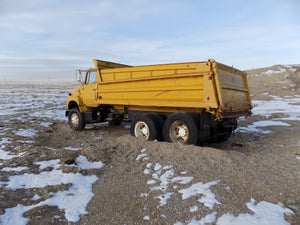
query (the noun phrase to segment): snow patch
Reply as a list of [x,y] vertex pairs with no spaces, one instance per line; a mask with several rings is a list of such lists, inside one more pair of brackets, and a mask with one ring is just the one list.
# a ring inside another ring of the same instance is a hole
[[260,127],[277,126],[290,126],[290,124],[284,122],[271,120],[264,120],[260,121],[257,121],[246,127],[240,127],[235,131],[246,132],[255,132],[265,134],[269,134],[272,132],[268,130],[264,130],[257,128]]
[[1,145],[0,151],[0,159],[4,160],[8,160],[13,158],[16,157],[20,157],[24,155],[26,153],[13,154],[10,152],[6,151],[2,149],[1,150],[2,146]]
[[74,151],[82,150],[82,148],[76,148],[69,146],[71,147],[64,147],[65,150],[69,150]]
[[147,154],[145,153],[138,155],[136,159],[137,161],[147,156]]
[[248,225],[258,225],[262,224],[269,225],[289,225],[289,224],[284,218],[284,213],[288,213],[293,214],[291,210],[287,208],[283,208],[278,205],[274,204],[264,201],[262,201],[257,204],[255,204],[256,200],[252,198],[251,201],[246,204],[249,209],[254,213],[253,215],[249,214],[241,214],[236,217],[236,216],[232,215],[229,213],[227,213],[218,218],[217,225],[241,225],[239,224]]
[[[27,224],[28,219],[21,217],[25,212],[32,209],[43,205],[56,206],[60,209],[64,210],[67,221],[76,222],[80,219],[80,214],[87,214],[86,207],[88,203],[94,195],[92,191],[92,184],[99,179],[94,175],[90,176],[85,176],[79,173],[63,173],[60,169],[58,171],[60,159],[46,161],[36,162],[35,164],[39,165],[41,170],[47,167],[53,167],[53,171],[44,171],[39,174],[29,174],[17,175],[8,177],[9,181],[5,182],[0,182],[1,185],[12,190],[36,188],[42,188],[48,185],[51,186],[63,184],[72,184],[67,190],[50,193],[52,197],[46,200],[30,206],[17,205],[16,207],[5,209],[5,214],[0,216],[0,220],[5,224]],[[79,160],[80,164],[85,168],[101,168],[103,165],[98,162],[96,164],[88,162],[84,158],[80,157]],[[40,198],[38,196],[34,196],[32,200]]]
[[263,75],[267,75],[278,74],[286,72],[286,69],[284,68],[279,67],[279,69],[278,67],[279,71],[277,70],[267,70],[266,72],[260,73]]
[[200,219],[202,220],[198,221],[195,216],[188,224],[189,225],[205,225],[211,223],[213,223],[215,220],[217,212],[212,212],[214,213],[209,214],[202,218]]
[[28,169],[28,167],[5,167],[0,170],[3,171],[10,172],[11,171],[18,172]]
[[162,165],[158,163],[156,163],[154,167],[154,170],[157,171],[161,169],[162,167]]
[[146,184],[148,185],[151,185],[157,183],[157,181],[155,180],[150,180],[149,181],[148,180]]
[[97,162],[92,162],[88,161],[88,160],[85,156],[79,155],[81,156],[77,157],[76,162],[79,167],[83,169],[99,169],[103,167],[104,165],[101,161]]
[[189,177],[177,176],[178,177],[174,177],[171,182],[174,183],[176,182],[180,184],[186,184],[190,183],[193,179],[193,177]]
[[150,172],[150,170],[146,168],[144,171],[144,174],[149,174]]
[[36,136],[38,131],[31,128],[27,129],[20,129],[17,131],[13,131],[14,134],[19,136],[28,137],[32,137]]
[[220,204],[215,197],[215,194],[209,189],[212,185],[216,185],[220,182],[218,181],[213,181],[204,184],[201,182],[196,183],[185,189],[178,190],[180,191],[178,192],[182,194],[182,199],[184,200],[189,198],[192,196],[201,194],[202,196],[201,198],[196,201],[203,203],[206,207],[212,209],[215,204]]
[[172,192],[165,192],[165,193],[156,197],[155,198],[155,199],[159,199],[159,203],[160,203],[158,207],[158,208],[164,206],[162,205],[166,205],[167,204],[167,200],[170,199],[173,194]]
[[36,201],[34,200],[38,200],[42,197],[37,194],[36,194],[32,197],[32,200]]
[[41,124],[40,122],[41,126],[48,128],[53,124],[49,122],[41,122]]
[[192,213],[198,211],[198,206],[194,206],[190,207],[190,212]]
[[2,145],[11,143],[10,139],[8,138],[1,138],[0,145]]
[[299,96],[295,96],[295,98],[285,97],[282,98],[277,96],[271,96],[275,99],[273,100],[268,101],[262,100],[253,100],[252,103],[254,107],[252,111],[254,114],[258,114],[262,116],[267,117],[271,116],[273,114],[283,114],[286,116],[282,118],[279,119],[282,120],[296,120],[300,121],[300,100]]
[[60,159],[56,159],[54,160],[42,161],[38,162],[34,162],[35,165],[39,165],[40,169],[42,170],[48,167],[53,167],[54,169],[58,169],[59,165],[60,166],[59,164],[61,160]]
[[149,221],[150,219],[150,217],[149,216],[145,216],[144,215],[143,220],[145,220]]

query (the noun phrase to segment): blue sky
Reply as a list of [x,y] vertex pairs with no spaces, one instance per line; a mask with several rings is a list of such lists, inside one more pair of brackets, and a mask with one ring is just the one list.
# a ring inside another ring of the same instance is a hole
[[63,79],[74,79],[75,70],[94,66],[91,59],[95,58],[132,65],[138,65],[192,61],[205,61],[210,58],[243,70],[279,64],[300,64],[300,0],[230,0],[226,1],[176,0],[69,0],[0,0],[0,80]]

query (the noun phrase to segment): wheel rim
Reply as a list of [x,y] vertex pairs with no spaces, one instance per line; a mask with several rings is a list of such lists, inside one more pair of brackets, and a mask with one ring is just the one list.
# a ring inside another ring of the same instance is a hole
[[180,143],[184,144],[188,141],[189,137],[189,130],[188,128],[183,122],[179,121],[175,121],[175,122],[171,124],[169,131],[170,139],[171,137],[172,142],[176,143]]
[[144,122],[142,121],[138,121],[135,125],[134,132],[136,137],[143,137],[147,140],[148,140],[150,133],[148,125]]
[[70,116],[70,121],[72,125],[72,126],[77,127],[78,127],[79,123],[79,115],[78,117],[77,113],[72,113],[71,118]]

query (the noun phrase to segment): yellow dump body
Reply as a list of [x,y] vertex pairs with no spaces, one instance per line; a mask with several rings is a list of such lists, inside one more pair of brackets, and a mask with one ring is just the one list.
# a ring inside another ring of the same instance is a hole
[[118,68],[106,68],[102,69],[99,60],[94,60],[97,70],[98,75],[93,94],[95,101],[93,105],[82,102],[87,106],[111,105],[118,109],[123,109],[125,105],[128,110],[159,111],[169,112],[186,111],[198,113],[205,109],[219,117],[250,115],[251,103],[246,77],[246,73],[211,60],[207,62],[201,62],[181,63],[131,67],[124,65]]
[[167,64],[143,66],[130,66],[98,60],[94,60],[95,64],[95,68],[87,70],[87,74],[92,72],[96,75],[95,82],[89,83],[86,76],[82,86],[74,90],[67,103],[70,109],[70,104],[75,101],[82,113],[90,108],[108,105],[115,109],[166,112],[192,112],[200,114],[204,109],[208,112],[214,114],[217,118],[236,117],[250,115],[252,109],[247,80],[246,73],[219,63],[212,59],[206,62],[196,62]]

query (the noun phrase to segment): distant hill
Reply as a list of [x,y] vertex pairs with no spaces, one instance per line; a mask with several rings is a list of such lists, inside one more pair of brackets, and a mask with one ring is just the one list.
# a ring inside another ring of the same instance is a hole
[[249,86],[251,94],[257,99],[268,99],[268,96],[272,95],[276,96],[280,95],[283,96],[287,96],[300,95],[300,64],[295,65],[276,65],[269,67],[247,70]]

